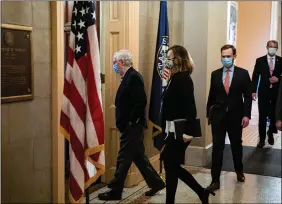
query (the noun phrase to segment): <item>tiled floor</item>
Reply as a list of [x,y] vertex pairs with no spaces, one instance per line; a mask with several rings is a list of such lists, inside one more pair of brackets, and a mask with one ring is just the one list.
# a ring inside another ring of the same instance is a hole
[[[243,138],[242,138],[244,147],[245,146],[251,146],[255,147],[257,144],[259,139],[258,132],[258,115],[259,117],[258,111],[258,107],[257,102],[253,102],[252,111],[252,118],[249,125],[246,129],[243,130]],[[281,132],[278,132],[278,134],[275,134],[274,137],[275,142],[273,146],[270,146],[266,140],[266,144],[265,148],[270,148],[281,149]],[[229,138],[227,136],[226,139],[226,144],[230,144]]]
[[[244,184],[236,182],[236,175],[232,172],[222,172],[221,181],[221,189],[216,192],[216,196],[210,196],[210,203],[281,203],[281,179],[272,177],[261,176],[246,174],[246,181]],[[125,189],[123,195],[123,200],[119,201],[110,201],[112,202],[99,201],[97,198],[98,193],[103,192],[108,190],[106,187],[99,190],[91,195],[91,199],[90,203],[135,203],[133,204],[142,203],[165,203],[165,190],[158,194],[152,197],[147,197],[143,194],[148,189],[147,185],[142,181],[138,186],[129,189]],[[200,203],[200,201],[195,193],[181,181],[179,181],[178,186],[176,198],[176,203]],[[198,182],[205,187],[210,184],[210,170],[201,168],[187,167],[190,171],[195,177]]]
[[[246,178],[245,184],[237,183],[235,173],[231,172],[222,172],[221,181],[221,189],[216,192],[216,196],[210,198],[210,203],[281,203],[281,178],[245,174]],[[125,189],[123,195],[123,200],[119,201],[110,201],[112,202],[98,201],[97,194],[109,190],[105,187],[91,194],[90,199],[90,203],[135,203],[133,204],[142,203],[165,203],[165,190],[159,194],[153,197],[147,197],[143,194],[149,189],[144,181],[132,188]],[[256,146],[258,141],[258,115],[257,104],[255,101],[253,105],[252,118],[249,127],[244,130],[243,135],[243,146]],[[176,203],[200,203],[200,201],[194,192],[182,182],[179,180],[176,198]],[[205,187],[209,185],[211,181],[210,170],[202,168],[191,167],[187,167],[201,185]],[[275,135],[275,145],[271,146],[267,144],[265,148],[272,148],[281,149],[281,131],[280,133]],[[229,143],[228,136],[225,142]]]

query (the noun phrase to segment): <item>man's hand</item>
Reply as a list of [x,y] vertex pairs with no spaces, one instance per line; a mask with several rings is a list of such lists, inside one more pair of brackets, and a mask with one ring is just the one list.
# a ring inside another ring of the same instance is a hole
[[247,117],[243,117],[242,122],[242,124],[241,124],[243,128],[246,128],[249,124],[249,118]]
[[273,85],[273,83],[277,83],[279,80],[276,76],[272,76],[269,80],[271,84],[272,83]]
[[281,120],[277,120],[276,124],[276,128],[280,131],[282,131],[282,121]]
[[255,102],[257,98],[257,93],[252,93],[252,98]]

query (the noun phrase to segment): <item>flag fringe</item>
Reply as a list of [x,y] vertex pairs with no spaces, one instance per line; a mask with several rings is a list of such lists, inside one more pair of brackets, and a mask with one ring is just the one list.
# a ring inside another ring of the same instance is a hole
[[104,150],[104,144],[101,144],[101,145],[91,148],[89,148],[85,150],[85,155],[84,153],[85,158],[86,158],[98,152],[102,152],[100,151]]
[[61,134],[66,138],[64,139],[67,139],[69,143],[70,141],[70,136],[68,132],[61,126],[60,125],[60,130]]
[[154,137],[160,134],[161,132],[162,134],[162,128],[150,120],[149,121],[149,122],[153,127],[157,129],[157,131],[152,134],[152,137]]
[[[99,177],[104,174],[105,170],[105,165],[99,163],[92,160],[90,156],[98,152],[100,152],[104,150],[104,144],[98,146],[93,148],[88,148],[85,152],[85,156],[84,154],[85,159],[95,166],[97,170],[96,174],[87,181],[84,186],[85,189],[89,188],[94,182],[96,182]],[[79,199],[76,201],[73,197],[70,191],[69,192],[69,198],[71,203],[81,203],[84,197],[84,195]],[[62,136],[63,135],[70,143],[70,136],[66,130],[61,126],[60,128]]]
[[69,189],[69,199],[70,203],[77,204],[75,203],[79,204],[82,203],[83,198],[84,200],[84,195],[83,195],[76,201],[73,197]]

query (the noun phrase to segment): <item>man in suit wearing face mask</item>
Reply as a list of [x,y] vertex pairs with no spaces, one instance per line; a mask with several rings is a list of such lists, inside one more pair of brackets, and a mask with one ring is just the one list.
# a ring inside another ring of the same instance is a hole
[[143,79],[141,75],[132,67],[132,54],[126,50],[120,50],[114,54],[113,70],[120,76],[122,80],[117,92],[115,101],[116,111],[116,126],[120,132],[120,148],[117,159],[116,169],[113,180],[109,184],[108,186],[111,190],[107,192],[99,194],[98,197],[101,200],[120,200],[121,198],[124,186],[125,180],[132,162],[134,162],[144,178],[150,189],[150,190],[145,193],[146,196],[152,196],[166,186],[147,158],[144,153],[144,146],[143,142],[144,136],[144,129],[146,126],[145,110],[147,102]]
[[[282,70],[281,57],[276,55],[278,47],[278,42],[273,40],[267,42],[267,48],[268,54],[257,59],[254,69],[252,79],[252,96],[254,101],[258,97],[259,121],[259,142],[257,146],[258,148],[262,148],[265,144],[266,134],[266,122],[267,117],[271,120],[269,128],[267,132],[268,138],[268,142],[270,145],[274,145],[274,139],[273,134],[277,132],[275,114],[276,103],[278,94],[279,86],[279,80]],[[258,89],[258,94],[257,89],[259,79],[260,77],[260,83]]]
[[251,89],[251,82],[249,74],[247,70],[238,67],[234,65],[234,60],[236,57],[236,48],[232,45],[224,45],[221,49],[221,59],[223,67],[214,71],[211,75],[211,82],[209,95],[207,105],[207,116],[211,125],[213,141],[212,160],[212,166],[211,171],[212,177],[212,181],[208,189],[212,191],[218,190],[220,187],[220,174],[222,166],[223,152],[225,145],[225,140],[226,134],[227,132],[230,140],[235,170],[239,182],[245,182],[245,177],[243,173],[243,166],[242,159],[243,155],[242,151],[242,129],[248,126],[251,115],[252,100]]

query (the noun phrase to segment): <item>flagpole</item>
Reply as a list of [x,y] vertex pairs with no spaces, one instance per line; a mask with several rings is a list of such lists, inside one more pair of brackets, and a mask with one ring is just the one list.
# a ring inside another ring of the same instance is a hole
[[89,187],[85,189],[86,199],[86,204],[89,204],[89,199],[90,201],[89,197],[89,193],[90,195],[89,191]]
[[160,159],[160,176],[162,173],[162,161]]
[[[154,70],[153,72],[152,83],[150,103],[149,114],[149,120],[153,123],[153,127],[154,146],[161,152],[163,140],[164,138],[162,132],[162,119],[161,115],[162,97],[164,87],[167,85],[166,78],[165,70],[165,66],[166,52],[169,47],[169,28],[167,12],[167,1],[160,1],[159,23],[158,25],[157,38],[155,54]],[[159,174],[164,182],[166,178],[162,177],[163,163],[160,159],[159,168]]]

